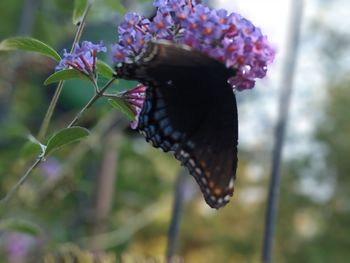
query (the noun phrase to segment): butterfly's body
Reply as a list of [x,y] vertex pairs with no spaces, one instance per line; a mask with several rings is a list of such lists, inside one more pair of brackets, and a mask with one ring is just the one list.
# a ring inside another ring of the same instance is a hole
[[122,78],[137,80],[147,86],[145,101],[139,117],[138,129],[153,146],[158,147],[164,150],[173,152],[176,158],[181,161],[182,165],[186,166],[199,184],[207,203],[214,208],[220,208],[228,202],[233,193],[233,184],[236,172],[237,162],[238,122],[235,96],[226,79],[235,74],[234,69],[227,69],[225,65],[185,46],[174,45],[169,42],[151,42],[134,64],[123,64],[117,68],[117,75]]

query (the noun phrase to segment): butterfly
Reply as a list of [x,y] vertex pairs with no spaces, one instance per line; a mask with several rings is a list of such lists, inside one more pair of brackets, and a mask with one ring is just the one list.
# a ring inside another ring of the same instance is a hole
[[116,68],[118,78],[136,80],[147,86],[144,103],[139,117],[138,130],[154,147],[160,148],[166,152],[172,152],[182,165],[186,167],[199,185],[205,200],[210,207],[218,209],[228,203],[233,194],[237,165],[238,123],[236,100],[231,86],[227,83],[227,79],[236,74],[235,70],[226,68],[224,64],[201,53],[194,50],[188,46],[175,44],[167,41],[150,41],[141,53],[133,63],[123,63]]

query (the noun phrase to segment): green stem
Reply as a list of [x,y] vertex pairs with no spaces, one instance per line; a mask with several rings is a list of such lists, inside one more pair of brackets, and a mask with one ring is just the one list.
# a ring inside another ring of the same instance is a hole
[[[39,164],[45,160],[43,157],[38,157],[38,158],[28,169],[25,173],[20,179],[6,195],[3,199],[0,200],[0,206],[1,206],[8,202],[19,188],[26,180],[31,173]],[[104,96],[104,92],[111,86],[111,84],[117,79],[113,78],[112,79],[108,81],[102,89],[98,92],[90,100],[75,117],[72,121],[67,127],[68,128],[72,127],[77,122],[84,112],[92,106],[100,97]]]
[[[62,91],[64,83],[64,81],[60,81],[56,89],[45,116],[39,131],[38,135],[38,139],[39,141],[43,139],[46,135],[52,116],[58,100]],[[79,42],[84,28],[87,15],[91,7],[92,3],[93,2],[89,2],[82,18],[82,20],[78,27],[70,52],[72,53],[76,44]]]
[[109,98],[113,99],[118,98],[120,99],[121,97],[121,95],[117,94],[104,93],[103,96]]
[[75,117],[68,126],[68,128],[69,128],[75,125],[78,121],[84,112],[92,106],[95,102],[97,100],[101,97],[104,96],[104,93],[116,79],[114,78],[110,79],[101,90],[96,92],[94,96],[90,100],[81,110]]
[[43,159],[40,157],[35,161],[20,179],[12,188],[6,195],[3,199],[0,200],[0,206],[4,205],[5,204],[11,199],[14,194],[19,188],[25,182],[27,178],[34,169],[41,163]]
[[[51,101],[38,135],[39,140],[45,136],[55,108],[59,97],[63,87],[64,81],[60,81],[58,85],[55,93]],[[4,198],[0,200],[0,206],[5,205],[12,197],[26,180],[31,173],[41,162],[45,161],[44,157],[39,156],[33,164],[29,167],[25,173],[20,179],[5,196]],[[90,99],[90,100],[81,110],[67,127],[69,128],[73,126],[77,122],[84,112],[92,106],[100,97],[104,96],[104,93],[111,85],[117,78],[113,78],[109,80],[101,90],[99,90],[96,82],[94,80],[94,84],[96,91],[95,96]],[[81,22],[79,26],[72,45],[71,52],[74,50],[75,44],[79,42],[85,23],[86,17],[92,5],[92,1],[90,1],[86,9]]]

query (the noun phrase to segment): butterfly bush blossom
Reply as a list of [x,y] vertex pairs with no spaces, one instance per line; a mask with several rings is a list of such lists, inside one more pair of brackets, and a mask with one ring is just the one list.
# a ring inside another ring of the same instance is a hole
[[142,108],[145,96],[146,87],[142,84],[138,84],[136,87],[126,91],[121,94],[121,96],[126,103],[129,108],[133,113],[135,117],[135,120],[131,122],[131,125],[130,125],[132,129],[136,129],[138,124],[138,118]]
[[90,76],[95,74],[96,64],[96,56],[98,52],[106,52],[107,50],[102,41],[98,44],[94,44],[88,41],[84,41],[80,45],[76,44],[73,50],[74,51],[70,53],[64,49],[63,59],[60,62],[56,67],[56,70],[61,70],[70,67],[75,69],[85,75]]
[[255,27],[250,21],[235,13],[229,14],[225,9],[215,10],[201,4],[193,3],[196,1],[182,0],[155,0],[153,4],[157,9],[155,17],[150,20],[135,13],[128,13],[118,28],[118,43],[112,46],[113,59],[115,63],[132,63],[140,53],[142,49],[149,40],[167,40],[175,43],[188,45],[194,49],[222,62],[229,68],[233,68],[237,70],[236,75],[227,80],[233,89],[240,91],[253,88],[255,84],[255,79],[265,77],[267,70],[267,65],[273,61],[275,52],[259,28]]

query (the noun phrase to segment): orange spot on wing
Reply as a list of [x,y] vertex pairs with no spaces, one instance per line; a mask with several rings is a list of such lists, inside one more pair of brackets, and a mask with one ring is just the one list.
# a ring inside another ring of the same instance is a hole
[[205,171],[204,173],[207,178],[210,178],[210,172],[209,171]]
[[217,196],[221,195],[222,194],[222,190],[220,188],[216,187],[213,189],[213,193]]
[[202,167],[202,168],[206,168],[206,162],[204,160],[200,160],[199,162]]

